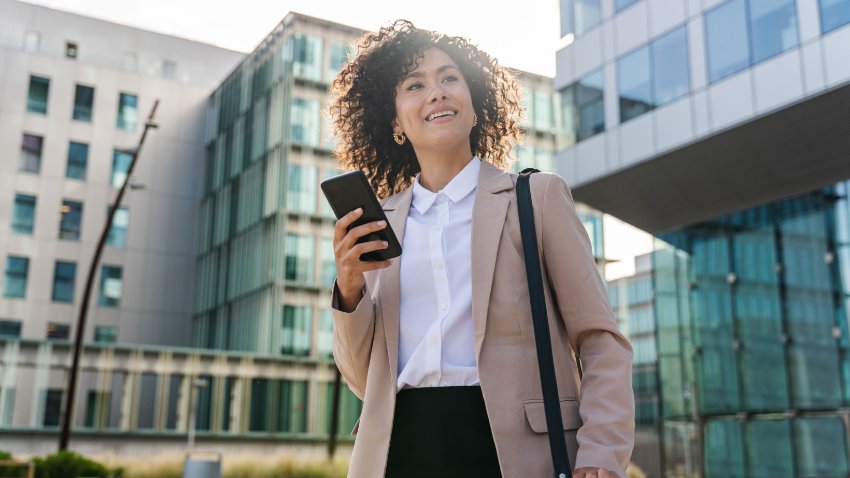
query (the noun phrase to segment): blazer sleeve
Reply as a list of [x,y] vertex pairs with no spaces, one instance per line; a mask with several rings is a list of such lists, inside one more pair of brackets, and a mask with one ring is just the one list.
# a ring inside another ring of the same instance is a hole
[[553,174],[535,174],[546,178],[541,213],[537,223],[541,229],[543,258],[551,288],[561,316],[564,320],[570,345],[581,360],[583,371],[580,393],[580,413],[583,424],[576,435],[579,445],[575,467],[599,467],[608,469],[624,477],[634,443],[634,398],[631,384],[633,351],[631,345],[620,331],[608,300],[606,289],[593,256],[590,239],[576,212],[574,200],[567,184],[560,176]]
[[366,389],[366,381],[375,326],[375,306],[365,285],[363,289],[363,295],[355,310],[349,313],[341,311],[339,307],[339,295],[336,283],[334,283],[331,307],[334,321],[333,336],[333,355],[336,363],[352,392],[363,401]]

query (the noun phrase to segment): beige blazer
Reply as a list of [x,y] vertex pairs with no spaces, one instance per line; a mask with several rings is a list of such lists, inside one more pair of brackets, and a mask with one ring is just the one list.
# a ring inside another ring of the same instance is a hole
[[[632,348],[619,331],[592,253],[589,237],[577,215],[569,186],[556,174],[539,173],[530,177],[537,234],[544,268],[544,284],[565,433],[573,467],[604,467],[624,478],[634,439],[634,402],[631,384]],[[472,312],[474,324],[474,347],[483,394],[503,478],[551,477],[552,467],[539,376],[515,193],[516,176],[482,161],[473,211],[472,232]],[[364,296],[353,313],[340,312],[334,291],[334,357],[351,390],[365,402],[355,431],[356,437],[348,476],[354,478],[384,478],[395,405],[399,330],[399,259],[388,268],[366,274]],[[383,201],[383,208],[396,235],[401,242],[412,197],[412,187]],[[581,357],[584,378],[580,381],[575,356]]]

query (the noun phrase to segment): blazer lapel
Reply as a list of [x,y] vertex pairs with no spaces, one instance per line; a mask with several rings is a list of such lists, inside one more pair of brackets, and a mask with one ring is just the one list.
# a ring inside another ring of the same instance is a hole
[[472,306],[474,341],[476,360],[479,360],[480,352],[486,328],[486,322],[498,248],[510,200],[509,196],[499,192],[513,189],[514,184],[509,174],[482,160],[475,201],[473,206],[471,266],[472,272]]
[[[400,314],[400,256],[393,259],[390,267],[379,271],[378,286],[380,292],[382,319],[387,346],[387,350],[390,367],[392,385],[395,391],[397,381],[398,349]],[[389,223],[393,230],[399,242],[403,244],[405,225],[411,203],[413,187],[409,187],[397,195],[387,200],[383,207]]]

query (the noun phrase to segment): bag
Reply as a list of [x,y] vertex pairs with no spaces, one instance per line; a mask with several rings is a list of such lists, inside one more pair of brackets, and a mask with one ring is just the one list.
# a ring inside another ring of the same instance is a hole
[[570,466],[565,437],[563,431],[563,423],[559,402],[548,321],[537,242],[529,180],[531,174],[539,171],[529,167],[520,173],[517,183],[517,199],[518,211],[531,307],[544,407],[555,478],[567,478],[571,476]]

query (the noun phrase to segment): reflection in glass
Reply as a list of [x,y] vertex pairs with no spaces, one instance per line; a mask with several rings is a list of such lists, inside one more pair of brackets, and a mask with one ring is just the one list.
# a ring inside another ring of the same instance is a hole
[[650,57],[649,46],[645,46],[620,58],[617,63],[617,70],[620,112],[620,121],[625,122],[648,111],[653,108],[653,100],[650,69]]
[[581,79],[577,82],[561,90],[561,104],[564,130],[562,135],[560,148],[566,148],[573,144],[603,131],[605,126],[603,96],[603,79],[601,70],[597,70]]
[[76,263],[70,262],[57,261],[55,265],[52,295],[52,300],[59,302],[73,302],[76,267]]
[[600,0],[560,0],[560,14],[561,38],[571,34],[576,36],[580,36],[600,22],[601,14]]
[[798,44],[797,24],[795,2],[794,0],[749,0],[752,47],[752,62],[757,63],[774,56]]
[[822,33],[827,33],[849,23],[850,23],[850,0],[819,0],[821,24]]
[[745,0],[732,0],[705,14],[704,18],[705,24],[707,57],[710,83],[716,81],[743,69],[749,65],[749,43],[747,31],[746,8]]
[[27,102],[27,112],[44,115],[47,113],[47,107],[50,79],[36,76],[30,76],[30,79]]
[[681,27],[653,41],[651,46],[652,52],[653,98],[655,106],[661,106],[681,97],[690,91],[690,84],[688,54],[688,41],[685,27]]

